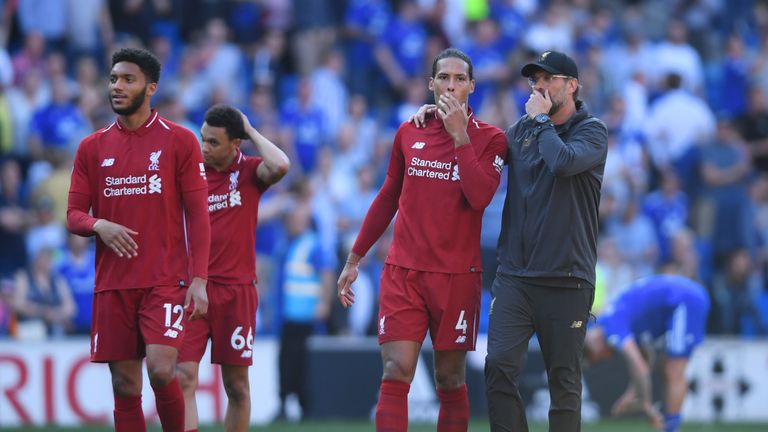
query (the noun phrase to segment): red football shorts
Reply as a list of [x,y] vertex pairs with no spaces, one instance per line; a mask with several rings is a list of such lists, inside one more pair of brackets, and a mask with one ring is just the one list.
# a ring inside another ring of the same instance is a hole
[[91,332],[91,362],[100,362],[139,359],[145,357],[145,345],[156,344],[170,346],[178,349],[182,344],[186,319],[183,307],[187,288],[178,286],[158,286],[150,288],[102,291],[94,294],[93,305],[93,322]]
[[378,339],[380,344],[393,341],[408,340],[422,343],[428,327],[434,350],[452,350],[471,351],[475,349],[481,294],[481,273],[453,274],[423,272],[386,264],[381,275],[380,303],[378,327]]
[[207,287],[207,292],[209,303],[208,311],[205,318],[187,322],[187,330],[184,343],[180,350],[178,361],[183,362],[191,361],[199,363],[205,352],[208,339],[211,338],[211,363],[244,366],[252,365],[252,351],[256,320],[256,312],[258,304],[258,296],[255,284],[231,285],[219,284],[209,281]]

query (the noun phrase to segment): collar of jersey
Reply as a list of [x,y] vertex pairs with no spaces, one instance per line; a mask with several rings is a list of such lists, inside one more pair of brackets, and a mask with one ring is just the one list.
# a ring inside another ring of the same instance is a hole
[[153,125],[157,124],[159,117],[159,113],[154,109],[152,109],[148,118],[142,125],[137,128],[133,130],[129,130],[125,125],[121,123],[119,117],[117,117],[115,123],[118,129],[121,133],[130,134],[135,134],[139,136],[143,136],[151,131]]

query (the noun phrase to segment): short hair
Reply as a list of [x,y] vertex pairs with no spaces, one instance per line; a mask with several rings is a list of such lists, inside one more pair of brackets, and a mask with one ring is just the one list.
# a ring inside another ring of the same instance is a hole
[[432,65],[432,73],[431,77],[434,78],[437,72],[437,63],[441,60],[447,58],[457,58],[467,63],[468,67],[468,71],[469,79],[473,79],[473,65],[471,60],[467,54],[460,50],[455,48],[447,48],[439,53],[435,58]]
[[213,127],[223,127],[225,130],[229,139],[243,139],[247,138],[240,112],[232,106],[224,104],[217,104],[207,110],[204,118],[204,122]]
[[128,62],[136,64],[145,76],[148,82],[153,83],[159,82],[161,67],[160,63],[156,56],[147,50],[135,48],[122,48],[112,54],[111,63],[111,67],[114,67],[117,63],[124,62]]

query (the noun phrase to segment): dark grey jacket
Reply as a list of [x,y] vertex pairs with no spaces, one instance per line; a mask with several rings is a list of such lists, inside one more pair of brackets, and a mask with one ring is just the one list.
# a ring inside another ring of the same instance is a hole
[[513,276],[541,278],[542,284],[549,285],[558,280],[572,282],[565,285],[580,286],[579,280],[587,281],[594,287],[598,229],[598,210],[603,173],[607,154],[607,129],[602,121],[589,115],[585,104],[578,100],[577,111],[567,123],[554,127],[550,125],[541,126],[524,116],[505,131],[508,142],[508,187],[499,240],[499,272]]

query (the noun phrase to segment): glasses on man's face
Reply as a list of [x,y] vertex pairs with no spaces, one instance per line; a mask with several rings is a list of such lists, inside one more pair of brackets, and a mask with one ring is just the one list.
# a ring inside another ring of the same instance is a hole
[[534,87],[539,80],[543,80],[545,83],[549,84],[553,78],[557,78],[570,79],[571,77],[569,76],[558,74],[551,75],[547,74],[543,74],[536,77],[529,77],[528,80],[530,87]]

